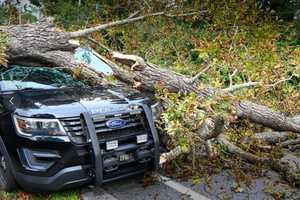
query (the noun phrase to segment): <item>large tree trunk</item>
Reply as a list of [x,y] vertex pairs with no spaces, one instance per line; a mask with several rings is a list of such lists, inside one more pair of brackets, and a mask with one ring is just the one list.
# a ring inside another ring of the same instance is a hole
[[8,59],[10,63],[21,63],[44,64],[58,66],[70,67],[74,67],[76,64],[71,52],[75,51],[73,50],[79,46],[70,42],[70,38],[69,34],[58,30],[51,21],[45,19],[45,20],[35,24],[14,25],[10,26],[0,27],[0,30],[4,32],[8,35],[8,40],[7,53]]
[[[121,54],[117,52],[112,52],[112,57],[121,63],[131,68],[130,72],[131,76],[122,77],[122,73],[117,73],[123,80],[127,78],[126,82],[140,81],[142,88],[147,88],[153,91],[156,86],[162,86],[169,89],[171,91],[186,93],[194,92],[195,93],[202,98],[220,94],[225,90],[216,89],[209,86],[205,88],[199,89],[198,84],[199,82],[192,77],[186,77],[182,75],[178,74],[166,69],[161,68],[151,63],[145,61],[141,58],[137,56]],[[291,131],[295,132],[300,133],[300,125],[298,117],[292,118],[284,115],[278,112],[275,112],[270,109],[266,107],[252,102],[246,101],[242,101],[235,104],[236,111],[238,116],[242,118],[248,119],[253,122],[261,124],[267,127],[272,128],[279,131]],[[114,71],[119,72],[118,67],[114,66]],[[138,66],[137,69],[131,67],[134,65]]]
[[35,24],[29,24],[5,26],[0,26],[0,30],[6,33],[8,37],[7,55],[10,63],[18,63],[25,64],[23,63],[34,64],[45,64],[55,66],[67,67],[72,68],[79,64],[74,60],[73,52],[79,45],[79,43],[72,40],[84,36],[93,32],[125,24],[136,22],[152,16],[162,16],[160,15],[169,16],[163,12],[158,12],[152,14],[136,17],[131,16],[126,19],[113,22],[82,30],[71,32],[65,32],[58,29],[54,24],[52,18],[45,18]]
[[[141,87],[148,90],[154,91],[157,86],[163,87],[168,89],[169,91],[176,92],[186,93],[193,92],[197,94],[202,97],[206,97],[212,95],[213,90],[207,88],[207,89],[200,90],[195,86],[198,84],[193,83],[192,78],[189,78],[182,75],[174,72],[167,69],[164,69],[154,64],[145,61],[140,57],[133,55],[125,55],[118,52],[112,52],[112,57],[122,64],[125,64],[130,67],[130,71],[131,75],[130,79],[125,81],[130,82],[137,81],[141,83]],[[115,67],[113,71],[118,71],[119,67]]]

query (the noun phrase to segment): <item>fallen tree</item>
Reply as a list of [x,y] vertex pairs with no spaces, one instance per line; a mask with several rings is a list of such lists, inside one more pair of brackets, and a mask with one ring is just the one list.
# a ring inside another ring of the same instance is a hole
[[[135,17],[130,16],[126,19],[73,32],[65,32],[56,28],[51,20],[45,19],[35,24],[31,24],[4,26],[0,27],[0,31],[4,32],[8,38],[7,48],[6,53],[9,64],[22,64],[39,65],[60,66],[74,69],[79,66],[87,74],[97,78],[102,77],[100,73],[78,63],[73,56],[73,52],[80,44],[73,40],[79,37],[85,37],[96,31],[142,20],[148,17],[160,16],[169,17],[176,17],[177,15],[160,12],[143,16]],[[156,87],[161,87],[173,92],[179,92],[185,94],[190,93],[194,93],[198,95],[200,99],[226,94],[244,88],[261,86],[261,83],[251,82],[239,85],[232,85],[228,88],[223,89],[210,87],[209,85],[199,88],[199,84],[202,84],[199,78],[210,66],[205,66],[203,70],[193,77],[187,77],[169,70],[162,68],[135,55],[129,55],[109,50],[112,58],[127,68],[123,68],[117,65],[110,60],[102,57],[112,68],[116,77],[122,81],[131,84],[135,84],[138,88],[154,92]],[[276,131],[285,131],[284,133],[272,132],[264,133],[263,137],[258,135],[252,138],[252,140],[270,143],[277,145],[287,146],[299,144],[299,137],[293,138],[288,137],[285,132],[289,131],[300,134],[300,123],[299,116],[290,117],[278,112],[275,112],[264,106],[248,101],[233,101],[232,103],[235,108],[235,114],[239,119],[243,118],[270,128]],[[224,119],[220,120],[220,116],[209,117],[203,124],[202,127],[198,132],[206,148],[208,156],[213,157],[215,152],[214,148],[211,142],[213,139],[225,147],[227,151],[251,162],[264,162],[269,163],[284,174],[288,174],[288,180],[299,181],[299,175],[295,170],[291,170],[290,166],[294,168],[294,162],[288,162],[292,159],[279,159],[274,161],[267,157],[260,157],[252,153],[246,151],[237,145],[229,141],[224,130],[224,126],[228,124]],[[177,147],[175,155],[181,152]],[[178,13],[178,17],[187,16]],[[172,159],[175,154],[169,154]],[[204,12],[197,12],[201,16]]]
[[[117,52],[112,52],[112,57],[121,63],[126,65],[132,69],[131,65],[137,65],[139,66],[138,70],[131,71],[131,78],[118,73],[119,78],[127,82],[137,81],[141,82],[141,87],[145,87],[153,91],[156,86],[162,86],[170,90],[185,93],[193,92],[202,98],[218,95],[222,95],[224,91],[223,89],[217,89],[209,86],[201,90],[197,89],[197,79],[194,77],[189,78],[161,68],[151,63],[146,62],[141,58],[137,56],[127,55],[121,54]],[[295,166],[295,159],[298,158],[292,155],[293,159],[286,159],[287,154],[280,159],[276,160],[273,160],[269,157],[260,157],[252,153],[246,151],[229,141],[224,132],[218,126],[224,126],[224,123],[215,123],[212,118],[212,123],[208,123],[211,128],[209,129],[203,129],[199,131],[200,137],[205,140],[206,147],[208,156],[212,156],[212,152],[215,152],[209,144],[211,139],[214,138],[231,153],[239,156],[245,160],[255,163],[268,163],[283,174],[290,181],[299,185],[299,175],[296,169],[300,166]],[[255,123],[257,123],[273,129],[277,131],[291,131],[298,134],[300,133],[300,129],[299,116],[289,117],[280,112],[276,112],[264,106],[247,101],[234,102],[236,114],[239,118],[243,118]],[[299,137],[287,141],[292,134],[284,132],[266,132],[264,133],[255,135],[252,139],[254,139],[262,143],[272,143],[279,146],[281,142],[290,142],[284,146],[299,144]],[[114,70],[118,71],[118,67],[114,65]],[[249,87],[249,84],[244,84],[245,87]],[[178,149],[176,149],[175,153],[179,153]],[[207,123],[202,125],[207,127]],[[171,157],[174,158],[174,152]]]

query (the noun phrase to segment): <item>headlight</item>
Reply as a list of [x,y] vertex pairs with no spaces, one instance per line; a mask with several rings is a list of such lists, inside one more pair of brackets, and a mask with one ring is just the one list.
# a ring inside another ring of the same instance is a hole
[[27,137],[38,136],[66,136],[66,133],[59,120],[55,119],[48,119],[28,118],[22,117],[14,115],[14,119],[15,125],[19,134],[20,134]]
[[160,116],[163,111],[163,109],[160,103],[158,102],[152,105],[151,106],[152,113],[154,121],[155,120],[157,120]]

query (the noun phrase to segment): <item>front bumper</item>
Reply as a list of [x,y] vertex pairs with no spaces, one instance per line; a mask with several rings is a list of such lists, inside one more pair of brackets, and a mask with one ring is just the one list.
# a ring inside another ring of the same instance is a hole
[[[46,192],[55,191],[72,188],[81,186],[90,183],[94,183],[95,179],[89,172],[90,166],[84,166],[78,165],[80,166],[76,166],[68,167],[63,169],[53,176],[47,177],[32,175],[24,174],[20,172],[15,173],[17,183],[26,190],[35,192],[37,191]],[[103,183],[114,181],[144,173],[152,168],[141,168],[135,171],[129,170],[129,172],[118,176],[114,176],[110,178],[105,180]]]
[[[90,160],[85,162],[94,164],[70,166],[65,165],[59,170],[54,174],[49,172],[55,167],[55,165],[48,170],[41,166],[40,161],[30,162],[36,166],[40,166],[38,170],[32,171],[32,167],[31,169],[15,171],[15,177],[17,182],[20,186],[26,190],[31,191],[54,191],[76,187],[89,183],[91,184],[98,183],[96,177],[96,169],[101,167],[96,167],[92,160],[88,159]],[[152,155],[150,156],[145,154],[143,150],[139,150],[139,146],[129,145],[125,146],[120,146],[119,150],[114,151],[108,154],[103,154],[103,160],[102,164],[103,168],[101,171],[103,179],[102,178],[101,184],[121,179],[143,173],[150,170],[154,169],[154,160]],[[107,157],[114,157],[118,155],[125,155],[122,153],[127,153],[129,152],[134,152],[134,161],[128,162],[118,163],[118,169],[110,171],[104,169],[109,166],[110,166],[109,162],[105,162]],[[37,153],[37,151],[32,151],[26,155],[29,158],[33,154]],[[151,158],[145,162],[138,162],[141,161],[146,158]]]
[[[87,126],[86,130],[91,142],[82,146],[71,143],[67,143],[55,146],[53,142],[50,150],[44,148],[51,146],[50,143],[41,144],[32,142],[20,148],[19,153],[20,160],[22,167],[16,168],[15,173],[15,177],[18,184],[23,188],[30,191],[55,191],[78,186],[89,183],[96,183],[97,185],[116,180],[143,173],[149,170],[157,169],[159,160],[159,146],[157,133],[152,118],[150,109],[148,107],[141,105],[145,113],[151,131],[151,141],[141,144],[121,144],[118,148],[111,151],[104,151],[103,144],[99,143],[96,133],[89,115],[83,112],[82,117]],[[119,157],[125,154],[132,159],[125,161],[121,161]]]
[[84,184],[88,183],[92,181],[92,177],[88,176],[87,172],[84,168],[84,167],[79,165],[79,166],[68,167],[63,169],[54,175],[55,176],[47,177],[39,176],[26,174],[19,172],[15,172],[15,177],[18,184],[23,188],[30,191],[55,191],[63,189],[68,189],[68,188],[80,186]]

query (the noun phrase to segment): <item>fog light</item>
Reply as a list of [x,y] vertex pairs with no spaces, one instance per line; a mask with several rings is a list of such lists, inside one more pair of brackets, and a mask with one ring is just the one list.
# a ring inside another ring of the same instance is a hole
[[147,142],[148,136],[147,138],[147,134],[142,134],[144,135],[138,135],[137,138],[137,142],[138,144]]
[[108,150],[112,150],[118,148],[118,140],[112,140],[114,141],[110,141],[106,142],[106,149]]

